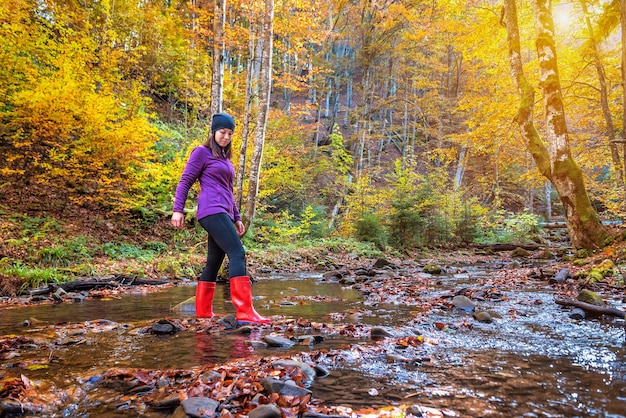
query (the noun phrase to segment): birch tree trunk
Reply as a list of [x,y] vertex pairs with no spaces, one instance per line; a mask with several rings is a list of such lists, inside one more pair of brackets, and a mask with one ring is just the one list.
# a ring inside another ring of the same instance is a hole
[[270,101],[270,97],[272,82],[272,64],[274,3],[274,0],[265,0],[265,18],[261,35],[263,39],[263,48],[261,64],[261,74],[260,79],[261,83],[259,95],[259,108],[256,122],[253,153],[251,158],[251,162],[248,191],[244,216],[244,222],[249,226],[253,221],[256,208],[256,199],[258,190],[260,171],[264,146],[265,134]]
[[215,0],[214,9],[214,16],[213,33],[214,31],[212,78],[211,103],[211,115],[222,111],[223,95],[224,57],[224,35],[226,11],[226,0]]
[[548,144],[547,149],[535,127],[533,119],[535,91],[526,78],[523,69],[516,5],[515,0],[505,0],[504,4],[511,71],[514,83],[519,92],[521,101],[516,120],[520,127],[521,134],[539,170],[554,186],[564,207],[567,227],[572,244],[577,248],[597,249],[604,246],[608,233],[592,206],[587,193],[581,169],[572,158],[569,147],[569,141],[558,73],[556,51],[553,34],[554,29],[549,0],[534,0],[534,11],[537,34],[536,44],[539,61],[541,85],[544,99],[544,108],[546,117],[545,140]]
[[257,96],[256,91],[258,83],[255,77],[256,73],[256,57],[255,52],[256,38],[255,25],[251,24],[249,30],[250,35],[249,44],[249,54],[246,78],[246,86],[243,121],[241,135],[242,140],[235,184],[237,206],[241,208],[243,202],[244,180],[245,176],[250,132],[250,123],[254,101]]

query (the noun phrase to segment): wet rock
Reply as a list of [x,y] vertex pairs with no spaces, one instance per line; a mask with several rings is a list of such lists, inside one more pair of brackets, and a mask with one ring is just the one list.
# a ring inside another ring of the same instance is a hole
[[172,334],[178,332],[180,329],[175,325],[166,319],[162,319],[157,322],[152,324],[151,331],[155,334],[159,335],[168,334]]
[[358,283],[361,283],[366,282],[369,278],[369,276],[365,275],[358,275],[355,277],[355,281]]
[[243,325],[236,329],[236,330],[234,333],[242,335],[244,335],[252,333],[253,329],[254,328],[248,325]]
[[195,296],[189,298],[184,301],[179,303],[170,309],[172,310],[172,311],[184,313],[195,313]]
[[172,416],[174,418],[184,418],[188,417],[197,418],[202,418],[208,416],[214,416],[220,403],[212,399],[204,397],[197,397],[195,398],[190,398],[183,400]]
[[390,361],[393,362],[407,363],[411,360],[410,359],[406,357],[396,353],[385,353],[385,358]]
[[305,363],[294,360],[286,359],[282,359],[274,362],[272,364],[273,367],[294,367],[300,369],[307,378],[308,380],[313,381],[317,374],[314,368]]
[[152,386],[148,385],[141,385],[131,389],[128,393],[130,395],[141,393],[144,393],[152,391],[154,389]]
[[386,259],[382,258],[378,258],[380,259],[377,259],[373,266],[375,268],[391,267],[395,267],[395,265],[391,262]]
[[281,418],[282,416],[280,409],[276,405],[272,404],[263,404],[265,405],[260,405],[248,413],[248,418]]
[[353,285],[357,282],[355,277],[351,276],[346,276],[339,280],[340,283],[346,285]]
[[291,347],[295,345],[295,342],[291,340],[284,337],[278,336],[268,335],[263,337],[263,340],[271,347],[282,347],[287,348]]
[[392,333],[381,327],[373,327],[370,332],[372,338],[384,338],[391,337],[395,336]]
[[214,380],[221,378],[221,373],[211,370],[206,372],[201,375],[201,381],[206,384]]
[[322,276],[325,280],[332,281],[341,279],[347,272],[342,270],[332,270],[334,271],[329,271],[323,274]]
[[466,312],[473,312],[475,309],[475,305],[468,297],[460,295],[456,295],[452,300],[452,304],[458,309],[464,310]]
[[316,376],[322,378],[326,377],[330,375],[330,371],[323,366],[319,365],[314,365],[313,367],[316,373]]
[[586,315],[585,311],[583,309],[579,308],[574,308],[570,313],[569,318],[577,320],[581,320],[585,319]]
[[433,264],[426,264],[423,268],[423,272],[429,274],[437,275],[442,273],[443,272],[443,268],[441,266]]
[[597,294],[587,289],[582,289],[579,294],[577,298],[579,301],[591,304],[597,306],[603,306],[604,302],[602,298]]
[[273,377],[266,377],[260,382],[264,389],[264,392],[269,395],[269,394],[276,393],[280,395],[289,396],[301,396],[310,395],[313,393],[311,391],[302,387],[298,386],[292,382],[287,382],[281,381]]
[[80,303],[84,301],[86,297],[83,293],[71,292],[66,294],[66,299],[70,299],[75,303]]
[[488,312],[484,311],[479,311],[474,314],[474,318],[478,321],[484,323],[492,323],[493,321],[492,317],[491,316]]
[[246,341],[245,344],[251,347],[256,348],[267,348],[268,346],[268,344],[266,342],[257,340],[253,340],[249,341]]
[[173,410],[179,406],[181,401],[178,394],[173,394],[161,399],[157,400],[152,404],[152,408],[159,409]]
[[303,337],[297,338],[296,340],[299,345],[310,346],[314,345],[315,341],[315,340],[314,336],[305,336]]
[[226,316],[221,318],[217,321],[217,325],[224,327],[226,329],[233,329],[237,327],[237,321],[235,315],[228,315]]
[[301,416],[304,418],[345,418],[345,416],[339,415],[330,415],[314,412],[306,412]]
[[55,302],[59,303],[64,301],[64,297],[67,293],[63,288],[59,287],[58,287],[54,293],[52,293],[52,296]]

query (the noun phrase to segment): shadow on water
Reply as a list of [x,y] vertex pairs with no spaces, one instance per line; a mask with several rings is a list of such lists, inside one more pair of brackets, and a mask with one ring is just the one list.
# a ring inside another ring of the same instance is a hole
[[[448,409],[469,417],[498,416],[626,417],[626,370],[623,319],[571,321],[566,310],[553,303],[550,291],[539,284],[532,290],[504,293],[502,302],[483,302],[481,307],[492,313],[495,320],[489,324],[478,323],[467,313],[436,309],[425,318],[409,306],[379,304],[365,307],[358,292],[334,283],[323,282],[319,276],[304,274],[262,278],[252,286],[257,310],[263,315],[279,315],[319,322],[333,322],[331,314],[360,311],[360,323],[389,327],[408,327],[423,335],[431,343],[423,344],[422,354],[431,360],[416,364],[391,361],[386,357],[324,365],[332,371],[329,376],[315,381],[310,388],[316,398],[333,405],[344,405],[356,408],[406,404],[419,404]],[[76,384],[77,377],[114,367],[159,368],[186,368],[211,363],[218,364],[235,358],[289,354],[297,350],[348,350],[355,341],[334,336],[313,347],[297,346],[289,349],[253,348],[245,343],[259,335],[177,333],[169,336],[139,335],[131,331],[140,324],[163,318],[194,317],[190,314],[171,311],[173,306],[194,295],[195,286],[179,286],[148,294],[133,293],[111,300],[88,300],[79,304],[44,305],[1,311],[0,335],[35,333],[38,327],[60,323],[76,324],[105,318],[127,326],[103,333],[87,343],[58,348],[49,356],[59,359],[43,370],[20,370],[19,362],[26,358],[5,360],[1,365],[0,374],[11,372],[49,380],[61,388]],[[441,276],[422,298],[433,297],[460,287],[473,286],[488,273],[468,268],[469,274]],[[218,285],[213,310],[218,314],[234,313],[226,285]],[[24,328],[22,323],[31,317],[36,326]],[[298,300],[295,305],[280,304],[283,299]],[[468,328],[452,326],[463,322],[474,324]],[[451,325],[441,329],[432,325],[437,322]],[[333,299],[321,301],[324,295]]]

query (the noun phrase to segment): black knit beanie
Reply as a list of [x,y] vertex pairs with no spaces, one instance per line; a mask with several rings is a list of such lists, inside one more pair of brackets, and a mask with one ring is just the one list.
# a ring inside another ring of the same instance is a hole
[[221,129],[226,128],[230,129],[234,131],[235,127],[235,122],[232,116],[226,113],[215,113],[212,118],[211,129],[211,133]]

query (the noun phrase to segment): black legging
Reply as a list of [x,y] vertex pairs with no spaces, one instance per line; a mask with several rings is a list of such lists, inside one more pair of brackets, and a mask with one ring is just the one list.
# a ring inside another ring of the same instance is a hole
[[208,242],[207,261],[199,281],[216,282],[218,273],[225,256],[228,255],[229,263],[229,278],[246,275],[245,256],[245,251],[232,221],[226,213],[220,213],[207,216],[199,220],[200,225],[209,233]]

